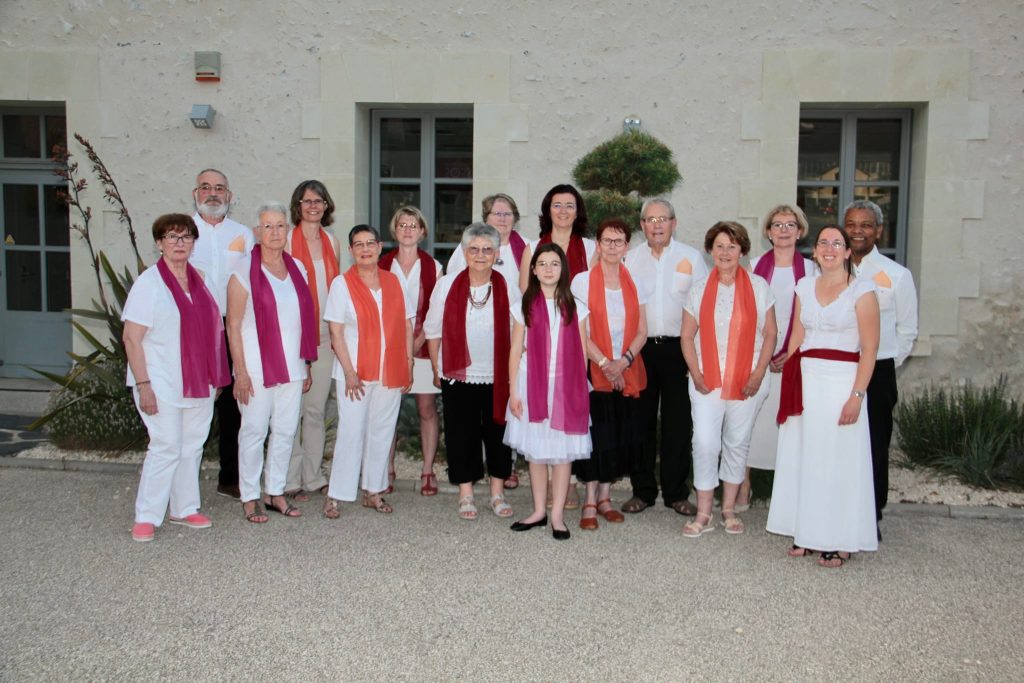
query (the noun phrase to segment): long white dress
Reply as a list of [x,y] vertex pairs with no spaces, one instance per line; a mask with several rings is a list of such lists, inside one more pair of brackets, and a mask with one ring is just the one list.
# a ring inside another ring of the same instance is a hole
[[[794,537],[794,545],[815,550],[852,552],[878,550],[866,398],[862,403],[860,415],[854,424],[838,426],[839,416],[854,387],[857,363],[803,357],[802,362],[803,415],[790,417],[780,428],[773,490],[767,525],[768,532]],[[800,319],[806,332],[800,350],[817,349],[860,351],[855,304],[862,295],[874,295],[877,287],[869,280],[856,280],[834,301],[823,308],[815,296],[815,277],[807,276],[797,284],[796,293],[801,305]]]

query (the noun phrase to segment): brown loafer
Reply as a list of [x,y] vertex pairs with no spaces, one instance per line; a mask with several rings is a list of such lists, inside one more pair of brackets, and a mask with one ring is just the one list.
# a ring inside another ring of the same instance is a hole
[[697,507],[687,500],[683,500],[675,501],[669,506],[678,514],[691,517],[697,514]]
[[650,504],[635,496],[624,503],[621,507],[621,511],[628,513],[639,513],[651,506]]

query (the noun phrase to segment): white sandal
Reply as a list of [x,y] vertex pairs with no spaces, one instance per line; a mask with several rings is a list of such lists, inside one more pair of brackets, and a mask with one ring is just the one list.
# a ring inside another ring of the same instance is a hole
[[[698,538],[704,534],[711,531],[715,528],[712,515],[709,513],[698,512],[695,517],[694,521],[689,522],[683,526],[682,536],[689,538]],[[697,521],[703,516],[707,518],[707,524],[701,524]]]
[[502,495],[493,495],[490,501],[491,508],[495,515],[500,518],[505,518],[510,517],[514,514],[511,506]]
[[471,494],[460,499],[458,503],[458,514],[460,518],[469,521],[477,520],[478,511],[475,505],[475,499]]
[[[722,509],[722,518],[724,529],[726,533],[735,535],[744,533],[745,527],[741,519],[736,515],[734,510],[726,510]],[[726,518],[726,514],[732,515]]]

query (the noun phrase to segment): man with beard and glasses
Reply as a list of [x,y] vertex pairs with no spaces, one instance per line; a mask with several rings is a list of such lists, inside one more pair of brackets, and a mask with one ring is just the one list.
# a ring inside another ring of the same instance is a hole
[[[193,218],[200,232],[189,262],[204,275],[206,285],[216,300],[222,317],[227,315],[227,285],[229,277],[238,262],[250,253],[254,244],[254,236],[250,228],[227,217],[233,195],[230,191],[226,175],[219,170],[208,168],[198,174],[193,192],[196,213]],[[219,427],[219,447],[220,467],[217,494],[240,499],[238,472],[238,433],[240,425],[240,413],[232,392],[233,386],[223,388],[215,404]]]

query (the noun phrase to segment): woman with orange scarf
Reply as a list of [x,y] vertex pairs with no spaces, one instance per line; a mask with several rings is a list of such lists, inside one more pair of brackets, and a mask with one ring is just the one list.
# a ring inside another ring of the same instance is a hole
[[315,180],[305,180],[294,189],[290,204],[290,217],[294,227],[289,234],[286,250],[305,267],[318,323],[318,354],[310,369],[313,384],[302,400],[300,427],[295,436],[286,484],[286,494],[301,502],[309,501],[309,492],[327,493],[327,484],[322,468],[325,445],[325,410],[331,386],[331,371],[333,356],[327,324],[322,318],[330,285],[339,273],[339,255],[337,241],[325,228],[333,223],[334,203],[322,182]]
[[712,256],[714,267],[708,277],[694,284],[688,295],[681,328],[681,347],[690,373],[689,386],[693,424],[693,469],[698,511],[695,520],[684,525],[683,536],[697,538],[714,528],[711,511],[715,487],[722,481],[722,515],[725,531],[730,534],[744,533],[743,523],[735,513],[736,497],[743,480],[754,420],[767,395],[768,386],[763,380],[774,349],[777,332],[774,311],[774,298],[767,282],[760,276],[748,273],[740,264],[740,258],[750,251],[750,240],[744,227],[734,222],[717,222],[706,234],[704,247]]
[[597,263],[592,270],[575,275],[571,287],[574,295],[591,314],[584,322],[587,334],[587,355],[590,360],[590,376],[593,389],[590,393],[591,432],[593,445],[591,459],[573,462],[573,474],[587,486],[579,528],[586,530],[598,530],[598,514],[614,524],[624,522],[624,516],[610,504],[610,483],[626,474],[633,459],[639,457],[644,435],[639,397],[648,382],[640,353],[647,339],[646,306],[648,294],[636,285],[622,262],[630,239],[630,228],[622,220],[609,220],[601,223],[597,233]]

